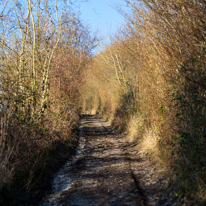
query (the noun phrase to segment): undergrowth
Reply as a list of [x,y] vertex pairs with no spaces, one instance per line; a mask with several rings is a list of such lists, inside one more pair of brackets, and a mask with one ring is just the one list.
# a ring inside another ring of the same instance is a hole
[[6,1],[1,1],[0,10],[0,112],[0,205],[14,205],[30,203],[37,203],[51,186],[52,174],[63,164],[74,149],[77,142],[77,135],[74,134],[78,126],[82,105],[82,91],[84,83],[84,77],[83,72],[87,68],[91,58],[93,49],[96,45],[97,41],[96,35],[91,35],[88,26],[84,26],[81,22],[78,15],[73,12],[71,1],[58,1],[58,3],[51,0],[28,0],[20,2],[11,0]]
[[178,196],[180,205],[206,205],[206,170],[205,165],[206,155],[205,151],[206,123],[206,112],[205,107],[206,99],[206,43],[205,29],[206,21],[205,14],[206,4],[204,0],[197,1],[181,0],[172,1],[168,0],[126,0],[130,12],[126,12],[120,5],[115,9],[125,17],[126,23],[120,28],[115,37],[111,37],[111,43],[103,48],[95,58],[86,79],[87,83],[85,90],[85,100],[87,108],[92,108],[110,120],[115,128],[122,132],[127,132],[130,139],[138,141],[140,150],[148,155],[151,159],[159,164],[170,178],[174,196]]

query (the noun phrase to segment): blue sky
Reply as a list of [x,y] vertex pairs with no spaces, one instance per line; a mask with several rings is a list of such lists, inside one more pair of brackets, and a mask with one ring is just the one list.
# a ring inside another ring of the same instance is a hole
[[[121,26],[124,22],[124,18],[114,9],[110,7],[115,7],[116,4],[125,5],[123,0],[89,0],[89,2],[80,4],[80,9],[81,13],[80,17],[83,21],[85,25],[85,23],[90,25],[92,30],[92,31],[96,31],[98,29],[100,35],[105,38],[109,35],[115,34],[119,26]],[[106,39],[109,41],[109,38]]]

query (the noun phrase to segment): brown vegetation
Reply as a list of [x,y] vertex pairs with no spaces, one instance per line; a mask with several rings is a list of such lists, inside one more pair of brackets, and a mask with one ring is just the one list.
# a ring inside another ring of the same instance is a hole
[[206,73],[205,69],[206,61],[206,27],[205,11],[206,9],[206,1],[202,0],[196,0],[192,1],[186,0],[167,1],[163,0],[125,0],[132,11],[126,14],[119,6],[117,10],[125,16],[127,23],[121,28],[116,36],[108,46],[96,56],[87,76],[87,86],[85,90],[85,111],[89,111],[98,112],[112,121],[114,126],[122,131],[128,131],[131,138],[139,141],[141,146],[142,150],[159,163],[169,174],[174,186],[174,194],[180,198],[181,204],[192,205],[205,205],[206,191],[206,173],[205,160],[206,152],[205,148],[206,120],[205,111],[206,95],[205,91],[206,87]]
[[[33,199],[22,192],[34,191],[32,193],[35,197],[36,202],[43,194],[41,190],[49,189],[44,186],[44,182],[51,177],[51,172],[58,169],[58,164],[64,161],[71,152],[77,141],[74,132],[78,125],[79,116],[81,112],[81,93],[83,82],[82,72],[88,65],[92,50],[95,44],[95,38],[91,36],[87,27],[83,26],[76,15],[72,12],[71,4],[66,1],[54,1],[28,0],[24,2],[10,1],[1,1],[0,30],[0,107],[0,205],[6,205],[22,203]],[[42,194],[38,197],[38,192]]]
[[174,194],[179,197],[182,205],[205,205],[206,193],[206,152],[205,148],[206,126],[206,112],[205,108],[206,98],[206,73],[205,69],[206,61],[206,0],[125,0],[132,12],[124,12],[121,7],[115,8],[126,18],[126,23],[118,32],[109,45],[92,59],[92,50],[96,43],[96,38],[91,36],[88,28],[82,25],[78,17],[72,11],[71,4],[66,1],[27,0],[24,4],[17,1],[1,1],[0,12],[0,155],[0,204],[15,204],[27,201],[25,195],[23,200],[16,195],[31,191],[36,195],[38,184],[49,177],[49,170],[55,170],[53,162],[60,162],[67,158],[68,152],[77,141],[73,133],[77,126],[81,111],[99,113],[110,120],[119,131],[126,131],[131,140],[138,142],[142,150],[146,154],[168,173],[172,182]]

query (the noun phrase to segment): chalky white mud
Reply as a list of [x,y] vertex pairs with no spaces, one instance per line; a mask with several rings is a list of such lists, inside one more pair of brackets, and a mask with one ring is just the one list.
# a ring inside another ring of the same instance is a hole
[[83,135],[84,119],[81,119],[79,129],[79,144],[75,154],[72,158],[72,160],[67,161],[67,162],[56,174],[53,181],[52,186],[52,190],[50,194],[44,198],[40,204],[40,206],[61,206],[61,204],[59,202],[64,195],[64,192],[67,191],[72,188],[73,184],[75,183],[75,179],[73,174],[73,170],[74,166],[79,159],[81,158],[84,153],[85,146],[86,140]]
[[97,115],[85,115],[83,119],[81,120],[79,130],[79,145],[75,154],[72,159],[65,164],[56,174],[53,183],[53,189],[50,194],[42,202],[39,206],[64,206],[68,205],[73,206],[118,206],[122,205],[137,206],[176,206],[175,200],[167,191],[168,181],[161,172],[155,168],[154,164],[145,158],[145,157],[132,142],[127,142],[125,134],[118,134],[111,130],[110,124]]

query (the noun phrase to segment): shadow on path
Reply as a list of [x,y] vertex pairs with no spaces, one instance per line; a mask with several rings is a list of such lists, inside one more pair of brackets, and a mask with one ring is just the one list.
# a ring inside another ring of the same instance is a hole
[[43,204],[41,205],[56,206],[127,206],[159,206],[174,205],[171,200],[169,201],[165,200],[165,193],[162,184],[165,180],[165,177],[160,177],[158,172],[153,165],[144,158],[133,145],[133,143],[127,142],[125,136],[114,132],[111,128],[108,122],[104,121],[99,115],[83,115],[80,136],[80,150],[69,165],[69,169],[62,172],[64,176],[68,176],[67,181],[69,184],[65,190],[60,191],[58,198],[48,204]]

